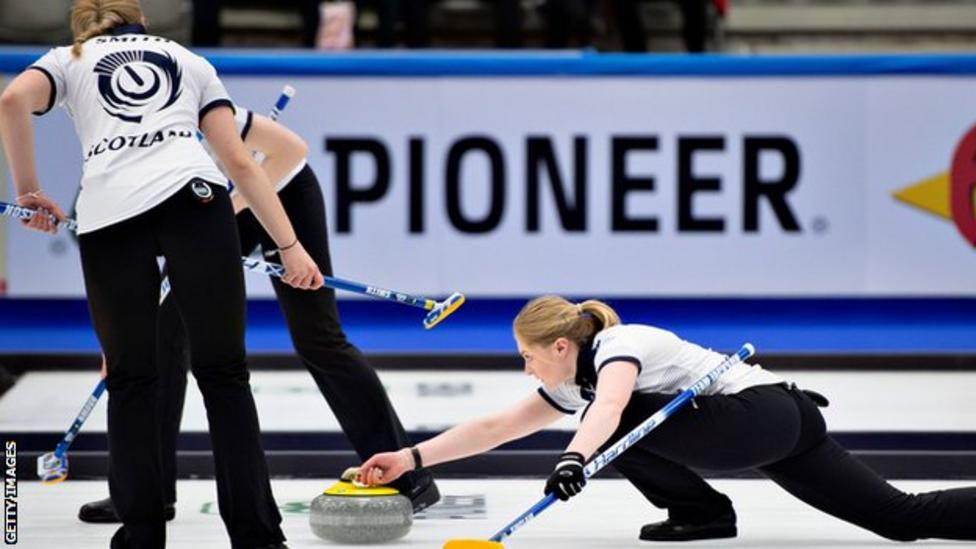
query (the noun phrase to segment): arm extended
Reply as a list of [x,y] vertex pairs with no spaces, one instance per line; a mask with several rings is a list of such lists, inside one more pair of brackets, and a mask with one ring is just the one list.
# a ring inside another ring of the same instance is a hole
[[[563,414],[552,407],[537,394],[532,394],[508,409],[498,413],[462,423],[416,446],[421,455],[424,467],[479,454],[506,443],[536,432],[559,419]],[[391,482],[417,465],[409,449],[402,449],[398,451],[374,455],[361,466],[361,479],[365,484],[375,485]]]

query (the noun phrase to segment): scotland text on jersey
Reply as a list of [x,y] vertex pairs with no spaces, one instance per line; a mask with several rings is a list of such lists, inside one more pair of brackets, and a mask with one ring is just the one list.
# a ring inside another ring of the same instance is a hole
[[169,130],[167,131],[158,131],[146,133],[140,135],[118,136],[111,138],[104,138],[90,147],[85,156],[86,162],[95,156],[100,155],[108,151],[118,151],[124,148],[146,148],[151,147],[168,139],[178,138],[189,139],[196,139],[195,132],[187,130]]

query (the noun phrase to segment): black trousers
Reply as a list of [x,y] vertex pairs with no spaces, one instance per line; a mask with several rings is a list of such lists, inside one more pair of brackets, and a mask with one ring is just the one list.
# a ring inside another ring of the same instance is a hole
[[[347,340],[340,323],[334,290],[326,287],[314,292],[292,288],[272,277],[272,284],[289,330],[295,350],[309,371],[359,457],[364,461],[375,453],[397,450],[411,443],[376,373],[359,350]],[[187,351],[187,345],[176,304],[182,309],[182,302],[170,303],[168,299],[160,310],[160,363],[170,365],[164,372],[160,389],[164,392],[161,415],[164,421],[162,447],[167,502],[176,501],[176,445],[186,386],[186,370],[193,358]],[[311,168],[307,166],[278,194],[298,237],[323,274],[332,275],[324,202],[320,186]],[[237,216],[242,250],[249,251],[260,245],[268,251],[276,246],[248,209]],[[418,482],[417,473],[408,473],[392,485],[402,492],[409,492]]]
[[[624,50],[628,52],[647,52],[647,38],[638,7],[642,0],[613,0],[613,4]],[[707,0],[677,0],[682,10],[683,22],[683,39],[687,51],[697,53],[705,51],[706,36]]]
[[157,317],[160,277],[156,256],[166,257],[172,288],[171,300],[180,305],[192,354],[192,364],[206,406],[214,454],[220,512],[235,548],[264,545],[285,539],[279,527],[281,519],[270,488],[268,472],[260,442],[258,420],[248,380],[244,346],[245,305],[239,241],[227,191],[213,185],[214,199],[203,204],[187,186],[162,204],[133,218],[81,236],[79,242],[89,306],[94,326],[107,361],[108,433],[110,456],[110,493],[123,524],[113,540],[113,547],[163,547],[165,543],[164,498],[160,461],[159,374],[156,359]]
[[[667,509],[672,520],[702,523],[731,511],[731,500],[708,485],[692,468],[717,471],[757,469],[799,499],[827,513],[893,540],[907,541],[929,538],[975,540],[976,532],[976,489],[968,488],[910,494],[898,490],[827,436],[824,420],[817,407],[805,393],[779,384],[751,388],[734,395],[696,397],[695,406],[687,405],[612,463],[655,506]],[[634,394],[624,413],[620,429],[610,440],[617,440],[672,399],[675,395],[653,394]]]

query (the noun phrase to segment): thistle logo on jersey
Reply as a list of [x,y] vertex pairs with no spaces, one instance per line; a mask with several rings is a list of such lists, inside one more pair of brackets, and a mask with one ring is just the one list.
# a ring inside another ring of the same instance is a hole
[[963,136],[954,153],[950,171],[941,173],[902,189],[894,193],[895,198],[927,212],[952,221],[963,238],[976,248],[976,125]]
[[101,59],[94,68],[94,72],[98,74],[98,87],[103,108],[108,114],[127,122],[138,123],[142,121],[144,115],[164,110],[173,104],[181,95],[182,72],[175,59],[168,54],[149,51],[125,51],[110,54]]

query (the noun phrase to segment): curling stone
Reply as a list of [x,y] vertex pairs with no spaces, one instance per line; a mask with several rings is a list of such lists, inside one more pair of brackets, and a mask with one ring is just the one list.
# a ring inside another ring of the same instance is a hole
[[411,501],[396,490],[388,487],[367,487],[355,481],[359,469],[351,468],[342,474],[342,479],[312,500],[310,508],[310,526],[315,535],[325,540],[345,544],[371,544],[387,542],[402,538],[409,532],[413,521],[413,509]]

